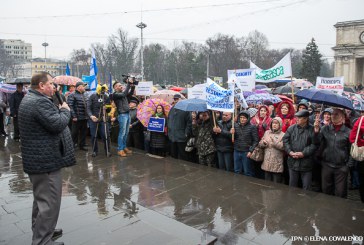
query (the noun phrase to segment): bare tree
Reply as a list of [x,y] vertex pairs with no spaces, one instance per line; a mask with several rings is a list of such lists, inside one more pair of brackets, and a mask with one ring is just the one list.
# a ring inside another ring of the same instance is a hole
[[71,60],[73,64],[72,69],[72,71],[77,71],[73,73],[78,77],[81,77],[83,73],[85,75],[87,74],[88,76],[90,69],[90,59],[91,55],[88,53],[87,53],[85,49],[74,49],[71,54]]

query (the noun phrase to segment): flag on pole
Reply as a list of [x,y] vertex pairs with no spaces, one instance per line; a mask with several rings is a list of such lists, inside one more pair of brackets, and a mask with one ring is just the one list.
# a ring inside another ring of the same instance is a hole
[[109,73],[109,93],[111,94],[113,91],[112,80],[112,76],[110,72]]
[[96,57],[94,51],[92,51],[91,63],[90,68],[90,75],[91,79],[89,86],[91,91],[96,91],[97,83],[98,85],[97,78],[97,73],[98,71],[96,61]]
[[66,76],[70,76],[71,75],[70,72],[70,68],[68,62],[66,65],[66,70],[65,74]]

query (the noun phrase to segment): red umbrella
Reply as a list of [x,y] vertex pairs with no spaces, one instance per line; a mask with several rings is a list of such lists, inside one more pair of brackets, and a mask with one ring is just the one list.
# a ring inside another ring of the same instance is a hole
[[290,98],[284,95],[278,95],[280,94],[276,95],[277,96],[283,101],[288,101],[292,103],[293,103],[293,100]]
[[80,82],[81,80],[80,78],[72,76],[61,75],[59,76],[54,77],[54,83],[61,85],[65,85],[69,86],[71,85],[75,86],[77,82]]
[[171,90],[179,92],[185,89],[186,88],[180,87],[172,87],[168,89]]

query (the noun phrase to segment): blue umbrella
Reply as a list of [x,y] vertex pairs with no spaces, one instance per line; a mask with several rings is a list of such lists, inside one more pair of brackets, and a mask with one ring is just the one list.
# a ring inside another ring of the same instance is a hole
[[206,101],[205,100],[197,99],[185,99],[187,100],[182,100],[177,103],[174,107],[177,109],[179,109],[185,111],[194,111],[203,112],[208,110],[207,107]]
[[277,96],[265,93],[260,93],[262,94],[255,94],[251,95],[246,98],[246,102],[249,104],[264,104],[264,101],[269,101],[273,103],[274,104],[281,102],[282,100],[278,97]]
[[296,93],[297,98],[298,97],[303,98],[315,103],[319,103],[332,106],[344,108],[352,110],[354,109],[352,104],[351,101],[346,98],[331,91],[314,89],[305,89]]

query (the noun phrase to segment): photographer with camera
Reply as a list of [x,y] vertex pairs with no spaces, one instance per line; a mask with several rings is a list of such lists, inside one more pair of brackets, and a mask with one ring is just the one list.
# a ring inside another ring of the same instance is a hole
[[89,103],[87,105],[87,113],[89,117],[89,122],[91,137],[92,152],[92,157],[96,157],[98,153],[98,149],[97,138],[99,132],[104,143],[105,152],[107,157],[111,157],[110,149],[110,145],[109,126],[107,122],[107,114],[111,108],[109,96],[105,93],[109,90],[106,84],[102,85],[98,84],[96,89],[96,93],[92,94],[89,99]]
[[128,96],[133,95],[135,89],[135,85],[139,82],[134,79],[134,77],[128,76],[123,75],[124,77],[123,81],[127,84],[123,92],[122,85],[119,81],[114,83],[113,87],[115,91],[112,97],[115,104],[117,108],[118,114],[119,127],[118,144],[118,155],[124,157],[128,156],[125,154],[130,154],[133,152],[127,148],[126,149],[126,144],[127,138],[129,131],[130,120]]

